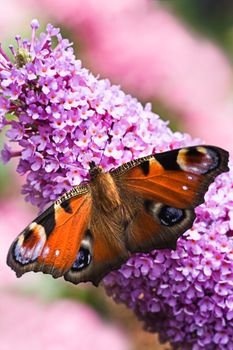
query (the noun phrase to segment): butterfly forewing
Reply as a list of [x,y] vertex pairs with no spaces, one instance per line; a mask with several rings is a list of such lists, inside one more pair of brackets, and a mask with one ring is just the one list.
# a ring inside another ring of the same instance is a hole
[[228,170],[227,164],[228,162],[228,152],[213,146],[194,146],[156,154],[151,156],[142,158],[125,164],[112,172],[114,176],[121,177],[127,187],[148,198],[156,198],[157,202],[161,202],[165,204],[177,207],[193,207],[203,202],[204,195],[209,185],[218,174]]
[[45,273],[49,273],[56,277],[62,276],[72,265],[80,248],[81,242],[88,228],[90,218],[91,204],[91,198],[89,194],[84,194],[73,198],[67,199],[60,202],[56,202],[30,224],[16,239],[13,243],[9,251],[7,261],[8,265],[14,269],[18,277],[28,271],[41,271]]

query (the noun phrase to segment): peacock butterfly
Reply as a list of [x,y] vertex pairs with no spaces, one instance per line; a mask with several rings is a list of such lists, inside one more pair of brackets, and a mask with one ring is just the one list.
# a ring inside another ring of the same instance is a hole
[[104,173],[102,168],[91,162],[89,172],[91,181],[80,185],[68,191],[32,222],[16,239],[11,245],[6,262],[16,272],[17,278],[29,271],[40,271],[50,274],[55,278],[63,276],[66,280],[75,283],[90,281],[97,286],[103,277],[112,270],[117,269],[135,252],[149,252],[154,249],[176,249],[176,241],[185,231],[191,227],[195,218],[194,208],[202,203],[209,185],[220,173],[228,171],[228,152],[220,148],[212,146],[194,146],[174,150],[137,159],[124,164],[117,168]]

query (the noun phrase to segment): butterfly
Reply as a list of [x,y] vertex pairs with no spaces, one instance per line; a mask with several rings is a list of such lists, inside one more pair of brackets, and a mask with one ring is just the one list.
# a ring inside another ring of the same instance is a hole
[[12,244],[8,252],[7,263],[16,273],[17,277],[29,271],[40,271],[50,274],[55,278],[63,276],[66,280],[75,283],[91,281],[96,287],[104,276],[111,271],[118,268],[135,252],[149,252],[155,249],[176,249],[177,239],[192,226],[195,216],[194,208],[204,201],[204,197],[209,185],[220,173],[228,171],[228,152],[218,147],[201,145],[177,149],[140,158],[129,162],[107,172],[93,162],[90,163],[89,175],[91,180],[73,188],[62,196],[25,228]]

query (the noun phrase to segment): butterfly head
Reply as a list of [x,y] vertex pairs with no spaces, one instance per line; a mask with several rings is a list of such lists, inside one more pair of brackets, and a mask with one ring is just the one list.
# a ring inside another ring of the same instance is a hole
[[89,170],[90,177],[92,180],[96,178],[97,176],[103,172],[103,169],[99,166],[96,165],[94,161],[91,161],[89,164],[90,169]]

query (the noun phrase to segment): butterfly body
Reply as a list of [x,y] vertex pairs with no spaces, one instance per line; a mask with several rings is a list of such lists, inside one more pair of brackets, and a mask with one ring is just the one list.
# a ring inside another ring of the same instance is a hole
[[194,208],[204,201],[204,195],[209,185],[219,173],[227,171],[228,153],[220,148],[212,146],[194,146],[157,154],[134,160],[108,172],[104,172],[102,168],[90,162],[90,182],[78,186],[67,192],[29,225],[13,242],[8,254],[7,262],[16,271],[17,277],[30,270],[52,274],[56,278],[62,276],[67,280],[76,283],[90,281],[96,286],[109,271],[119,268],[134,252],[148,252],[154,249],[176,249],[176,241],[185,231],[191,227],[195,218]]
[[97,207],[104,212],[109,212],[113,210],[121,205],[121,200],[119,190],[119,188],[110,173],[105,173],[101,172],[103,173],[98,173],[98,174],[90,183],[90,189],[93,201],[96,206]]

